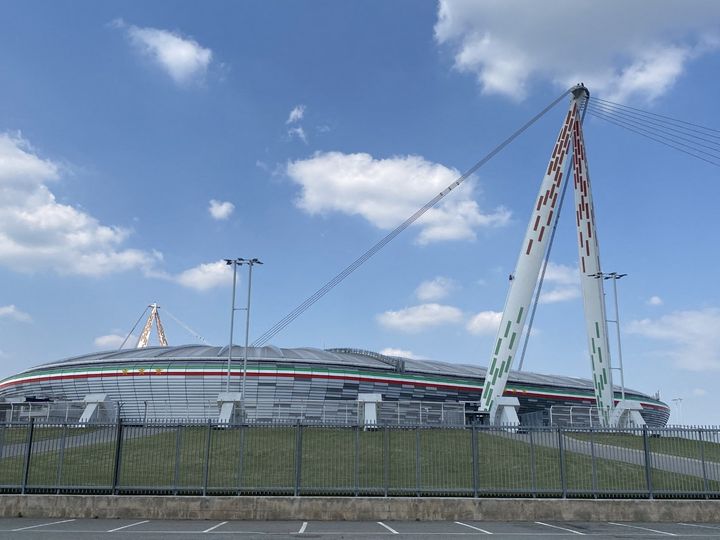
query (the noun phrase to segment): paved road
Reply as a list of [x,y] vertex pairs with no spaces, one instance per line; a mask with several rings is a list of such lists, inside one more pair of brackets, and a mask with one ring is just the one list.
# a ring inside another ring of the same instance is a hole
[[533,538],[571,538],[586,536],[593,540],[638,538],[643,539],[676,537],[681,539],[700,538],[720,538],[720,523],[676,523],[550,522],[478,522],[474,521],[450,522],[387,521],[381,522],[283,521],[183,521],[80,519],[36,519],[15,518],[0,520],[0,539],[25,540],[91,540],[112,538],[166,540],[204,538],[231,539],[305,538],[336,539],[390,539],[394,538],[431,540],[444,538],[473,539],[491,535],[498,540],[523,540]]

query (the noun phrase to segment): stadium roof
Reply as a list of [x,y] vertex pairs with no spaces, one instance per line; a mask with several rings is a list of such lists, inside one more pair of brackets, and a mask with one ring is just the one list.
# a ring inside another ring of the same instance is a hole
[[[248,347],[248,358],[254,361],[326,364],[418,373],[438,374],[474,378],[485,378],[487,367],[464,364],[388,356],[373,352],[356,349],[338,349],[326,350],[308,347],[300,348],[280,348],[272,346]],[[225,360],[228,355],[228,347],[200,345],[184,345],[180,346],[135,348],[92,353],[43,364],[42,368],[60,365],[135,361],[204,360]],[[509,380],[516,383],[525,383],[593,389],[592,380],[581,378],[514,371],[510,372]],[[243,347],[233,345],[232,356],[235,360],[243,358],[244,352]],[[626,388],[626,392],[644,395],[640,392]]]

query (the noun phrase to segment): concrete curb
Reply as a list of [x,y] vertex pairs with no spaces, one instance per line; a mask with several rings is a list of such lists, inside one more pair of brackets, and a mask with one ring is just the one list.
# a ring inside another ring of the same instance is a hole
[[235,497],[71,495],[0,495],[0,517],[68,518],[190,519],[237,520],[442,520],[528,521],[545,520],[572,521],[694,522],[720,522],[720,500],[610,500],[429,498],[314,497],[244,496]]

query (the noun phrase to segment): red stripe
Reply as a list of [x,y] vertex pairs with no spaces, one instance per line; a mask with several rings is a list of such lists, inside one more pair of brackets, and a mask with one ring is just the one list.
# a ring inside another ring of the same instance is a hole
[[540,218],[540,215],[537,215],[536,218],[534,225],[533,230],[536,231],[538,227]]
[[533,241],[534,240],[530,239],[527,247],[526,254],[527,256],[530,253]]
[[538,242],[541,242],[542,240],[545,228],[544,225],[540,230],[538,237]]

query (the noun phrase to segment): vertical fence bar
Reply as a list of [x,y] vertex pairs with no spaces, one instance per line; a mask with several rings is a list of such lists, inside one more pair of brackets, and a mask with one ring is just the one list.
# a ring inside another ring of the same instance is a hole
[[565,457],[563,435],[561,427],[558,427],[558,439],[560,480],[561,480],[562,497],[565,498],[567,497],[567,482],[566,478]]
[[60,488],[62,477],[65,448],[67,425],[63,423],[62,430],[61,440],[60,447],[60,452],[58,460],[56,476],[56,492],[58,495],[61,491]]
[[23,473],[21,489],[21,493],[25,495],[28,481],[30,466],[32,447],[33,438],[34,430],[34,418],[30,417],[30,422],[28,426],[27,439],[27,446],[24,459],[23,469]]
[[652,499],[654,498],[653,493],[653,488],[651,466],[651,456],[648,437],[647,426],[643,426],[643,444],[645,460],[645,472],[647,489],[649,498]]
[[472,461],[472,471],[473,493],[474,497],[478,497],[479,489],[479,485],[478,478],[479,480],[478,468],[479,464],[478,453],[478,438],[477,427],[473,424],[471,435]]
[[383,441],[383,474],[384,492],[384,496],[387,497],[389,493],[389,478],[390,458],[389,429],[387,426],[384,428]]
[[203,496],[207,496],[207,492],[209,477],[210,448],[211,442],[211,426],[212,420],[208,420],[207,425],[206,441],[204,458],[203,481],[203,485],[202,492]]
[[295,469],[294,495],[298,496],[300,492],[301,481],[302,477],[302,424],[298,421],[296,428]]
[[355,488],[354,490],[355,496],[359,496],[360,478],[360,426],[356,424],[355,429],[355,442],[354,458],[354,484]]
[[239,446],[238,469],[237,475],[238,480],[237,484],[238,488],[237,494],[241,496],[243,485],[242,478],[244,470],[244,458],[245,436],[245,423],[239,425]]
[[533,433],[534,431],[531,427],[528,431],[530,448],[530,454],[531,476],[531,488],[533,497],[537,497],[536,476],[536,461],[534,440]]
[[416,426],[415,433],[415,446],[416,476],[416,496],[420,497],[421,491],[421,455],[420,432],[420,428]]
[[594,431],[592,427],[590,427],[590,441],[591,457],[592,479],[592,490],[594,498],[598,497],[597,467],[595,451],[594,440]]
[[181,435],[182,425],[178,424],[176,428],[175,447],[175,460],[174,464],[173,487],[173,494],[178,496],[179,488],[179,478],[181,455]]
[[704,445],[703,431],[701,427],[698,431],[699,440],[701,457],[702,468],[703,474],[703,483],[706,500],[709,498],[709,485],[706,464]]
[[119,481],[121,469],[122,453],[123,423],[119,415],[116,417],[116,435],[113,465],[113,474],[112,479],[111,494],[117,494],[119,489]]

